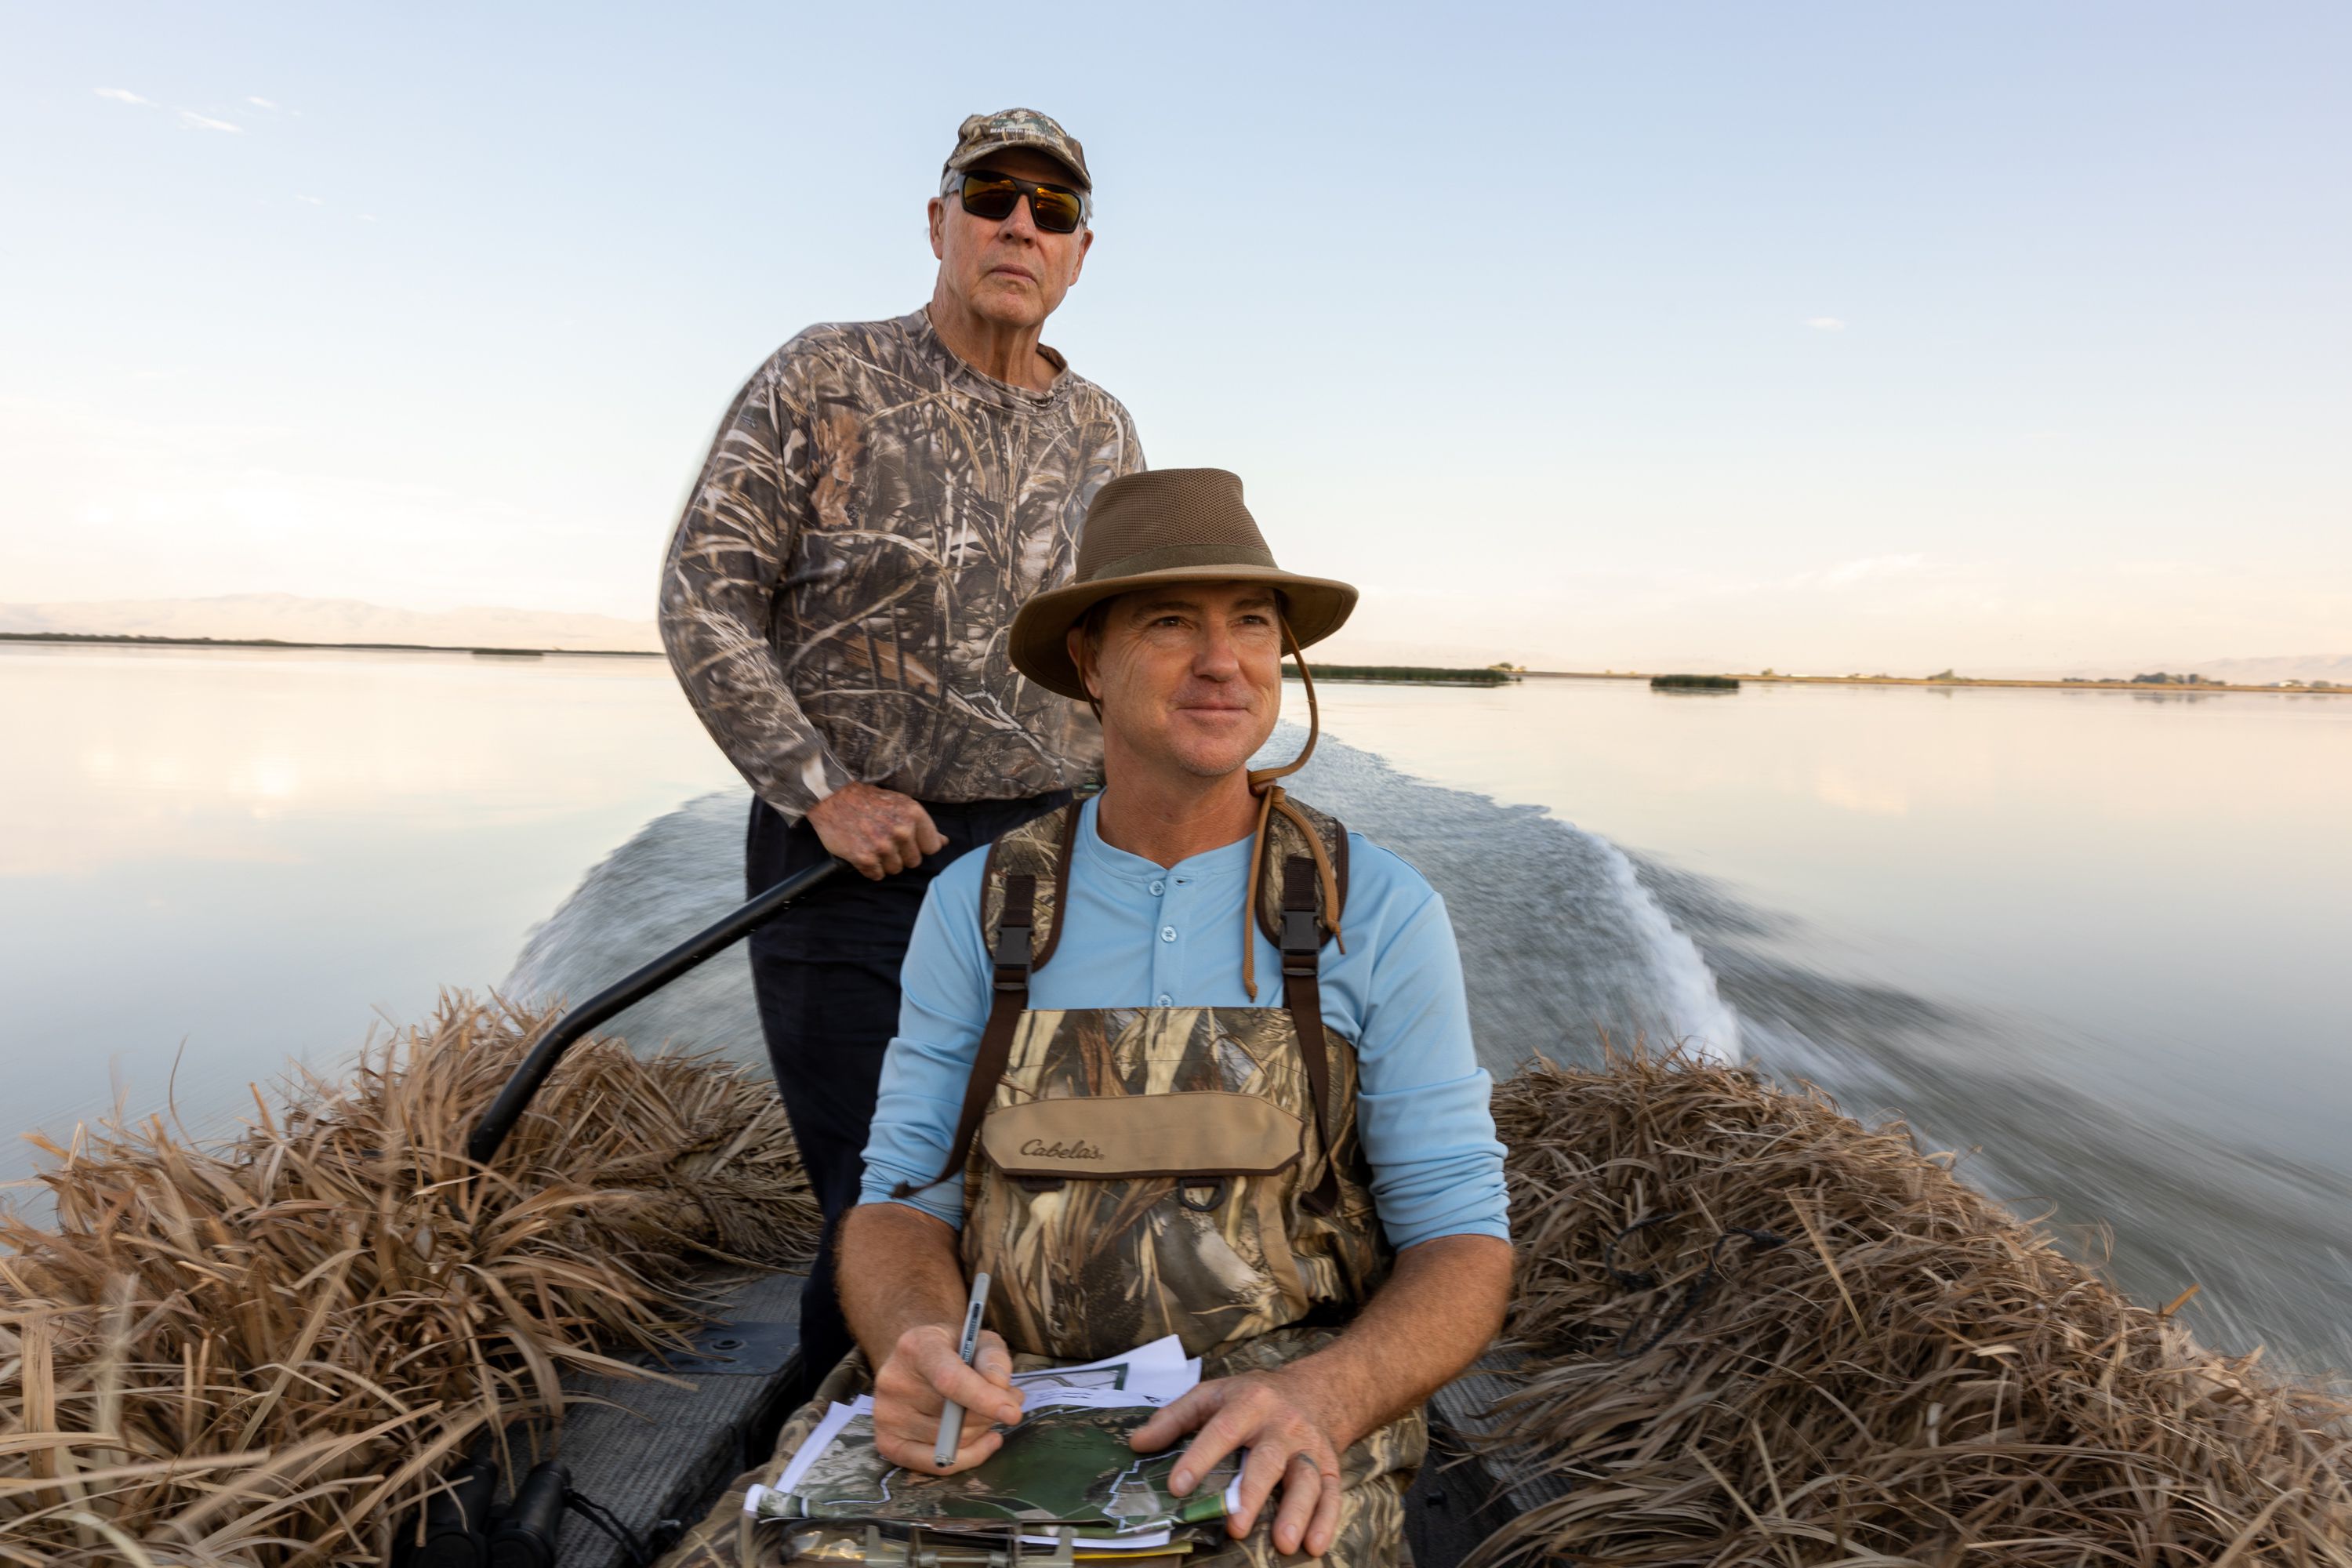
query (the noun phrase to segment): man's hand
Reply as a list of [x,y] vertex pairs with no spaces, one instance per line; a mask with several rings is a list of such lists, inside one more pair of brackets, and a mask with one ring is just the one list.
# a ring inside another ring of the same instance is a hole
[[1175,1495],[1186,1495],[1218,1462],[1241,1448],[1248,1449],[1241,1478],[1239,1508],[1227,1518],[1228,1535],[1236,1540],[1247,1536],[1277,1481],[1284,1487],[1283,1500],[1273,1528],[1274,1545],[1282,1552],[1319,1556],[1329,1549],[1339,1521],[1341,1489],[1340,1451],[1344,1446],[1330,1416],[1286,1371],[1246,1374],[1203,1383],[1161,1409],[1130,1436],[1131,1447],[1143,1454],[1161,1451],[1187,1432],[1198,1431],[1170,1478]]
[[805,815],[827,850],[872,880],[919,866],[924,855],[939,853],[947,844],[920,803],[905,794],[860,782],[845,785],[812,806]]
[[[973,1365],[967,1367],[958,1356],[955,1335],[942,1323],[907,1329],[875,1377],[873,1421],[876,1450],[889,1462],[923,1474],[945,1475],[969,1469],[992,1455],[1004,1440],[994,1426],[1013,1424],[1021,1418],[1024,1395],[1011,1384],[1012,1359],[1003,1340],[992,1331],[982,1331]],[[964,1407],[960,1443],[954,1462],[942,1468],[934,1461],[940,1414],[950,1397]]]

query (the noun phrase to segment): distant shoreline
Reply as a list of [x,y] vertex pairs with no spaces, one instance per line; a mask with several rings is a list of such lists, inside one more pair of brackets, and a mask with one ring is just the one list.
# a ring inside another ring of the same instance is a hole
[[[2281,695],[2352,696],[2352,684],[2320,687],[2202,683],[2137,683],[2122,679],[2093,680],[2046,680],[1982,678],[1902,678],[1888,676],[1850,677],[1735,673],[1728,678],[1745,683],[1826,684],[1950,689],[2000,688],[2165,694],[2211,692],[2235,692]],[[1528,679],[1576,679],[1649,681],[1657,671],[1557,671],[1530,669],[1524,672]]]
[[382,642],[325,642],[262,638],[243,639],[110,634],[31,633],[0,632],[0,641],[86,645],[248,648],[294,650],[387,651],[434,651],[498,656],[536,657],[553,656],[604,658],[660,658],[658,651],[495,647],[469,645],[429,645]]
[[[376,642],[334,642],[257,638],[226,638],[109,634],[0,632],[0,643],[283,650],[443,652],[487,656],[654,658],[665,657],[656,650],[553,648]],[[2213,683],[2186,684],[2136,683],[2126,680],[2050,680],[1955,677],[1947,679],[1735,673],[1730,677],[1744,683],[1822,684],[1949,689],[1989,688],[2170,694],[2223,692],[2352,697],[2352,683],[2318,687]],[[1513,674],[1533,679],[1559,679],[1648,680],[1659,671],[1582,671],[1523,669]],[[1286,679],[1296,673],[1286,664]]]

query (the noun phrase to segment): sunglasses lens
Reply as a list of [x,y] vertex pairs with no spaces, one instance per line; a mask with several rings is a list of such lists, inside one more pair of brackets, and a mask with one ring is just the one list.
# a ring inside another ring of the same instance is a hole
[[1024,193],[1029,197],[1033,220],[1042,231],[1058,234],[1073,233],[1080,227],[1083,217],[1081,204],[1076,195],[1050,189],[985,172],[964,175],[961,190],[961,204],[966,212],[988,221],[1001,221],[1010,216]]
[[1009,217],[1020,198],[1020,190],[1013,182],[980,175],[966,175],[962,185],[961,201],[964,211],[991,222]]
[[1074,232],[1079,227],[1082,215],[1080,204],[1076,195],[1055,191],[1038,189],[1032,192],[1031,205],[1034,220],[1039,228],[1047,232],[1064,234]]

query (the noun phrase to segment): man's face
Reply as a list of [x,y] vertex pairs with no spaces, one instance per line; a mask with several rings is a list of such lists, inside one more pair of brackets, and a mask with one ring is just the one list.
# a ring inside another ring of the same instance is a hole
[[1270,735],[1279,712],[1282,650],[1276,595],[1265,585],[1242,583],[1176,584],[1122,595],[1111,603],[1097,638],[1080,626],[1071,633],[1071,651],[1101,708],[1107,744],[1111,751],[1201,777],[1219,777],[1241,769]]
[[[960,194],[932,198],[929,206],[931,245],[944,285],[975,314],[1008,328],[1034,329],[1055,309],[1079,275],[1092,236],[1089,228],[1057,235],[1038,228],[1025,196],[1004,219],[991,221],[963,211]],[[1076,187],[1069,171],[1045,154],[1024,149],[992,154],[975,166],[1035,182]]]

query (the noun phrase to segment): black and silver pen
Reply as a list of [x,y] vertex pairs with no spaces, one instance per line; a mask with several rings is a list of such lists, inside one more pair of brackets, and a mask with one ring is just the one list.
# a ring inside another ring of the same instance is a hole
[[[990,1285],[990,1276],[983,1272],[974,1276],[960,1337],[959,1357],[966,1366],[973,1364]],[[944,1404],[938,1431],[934,1457],[936,1465],[944,1467],[953,1462],[959,1450],[963,1407],[951,1398]]]

